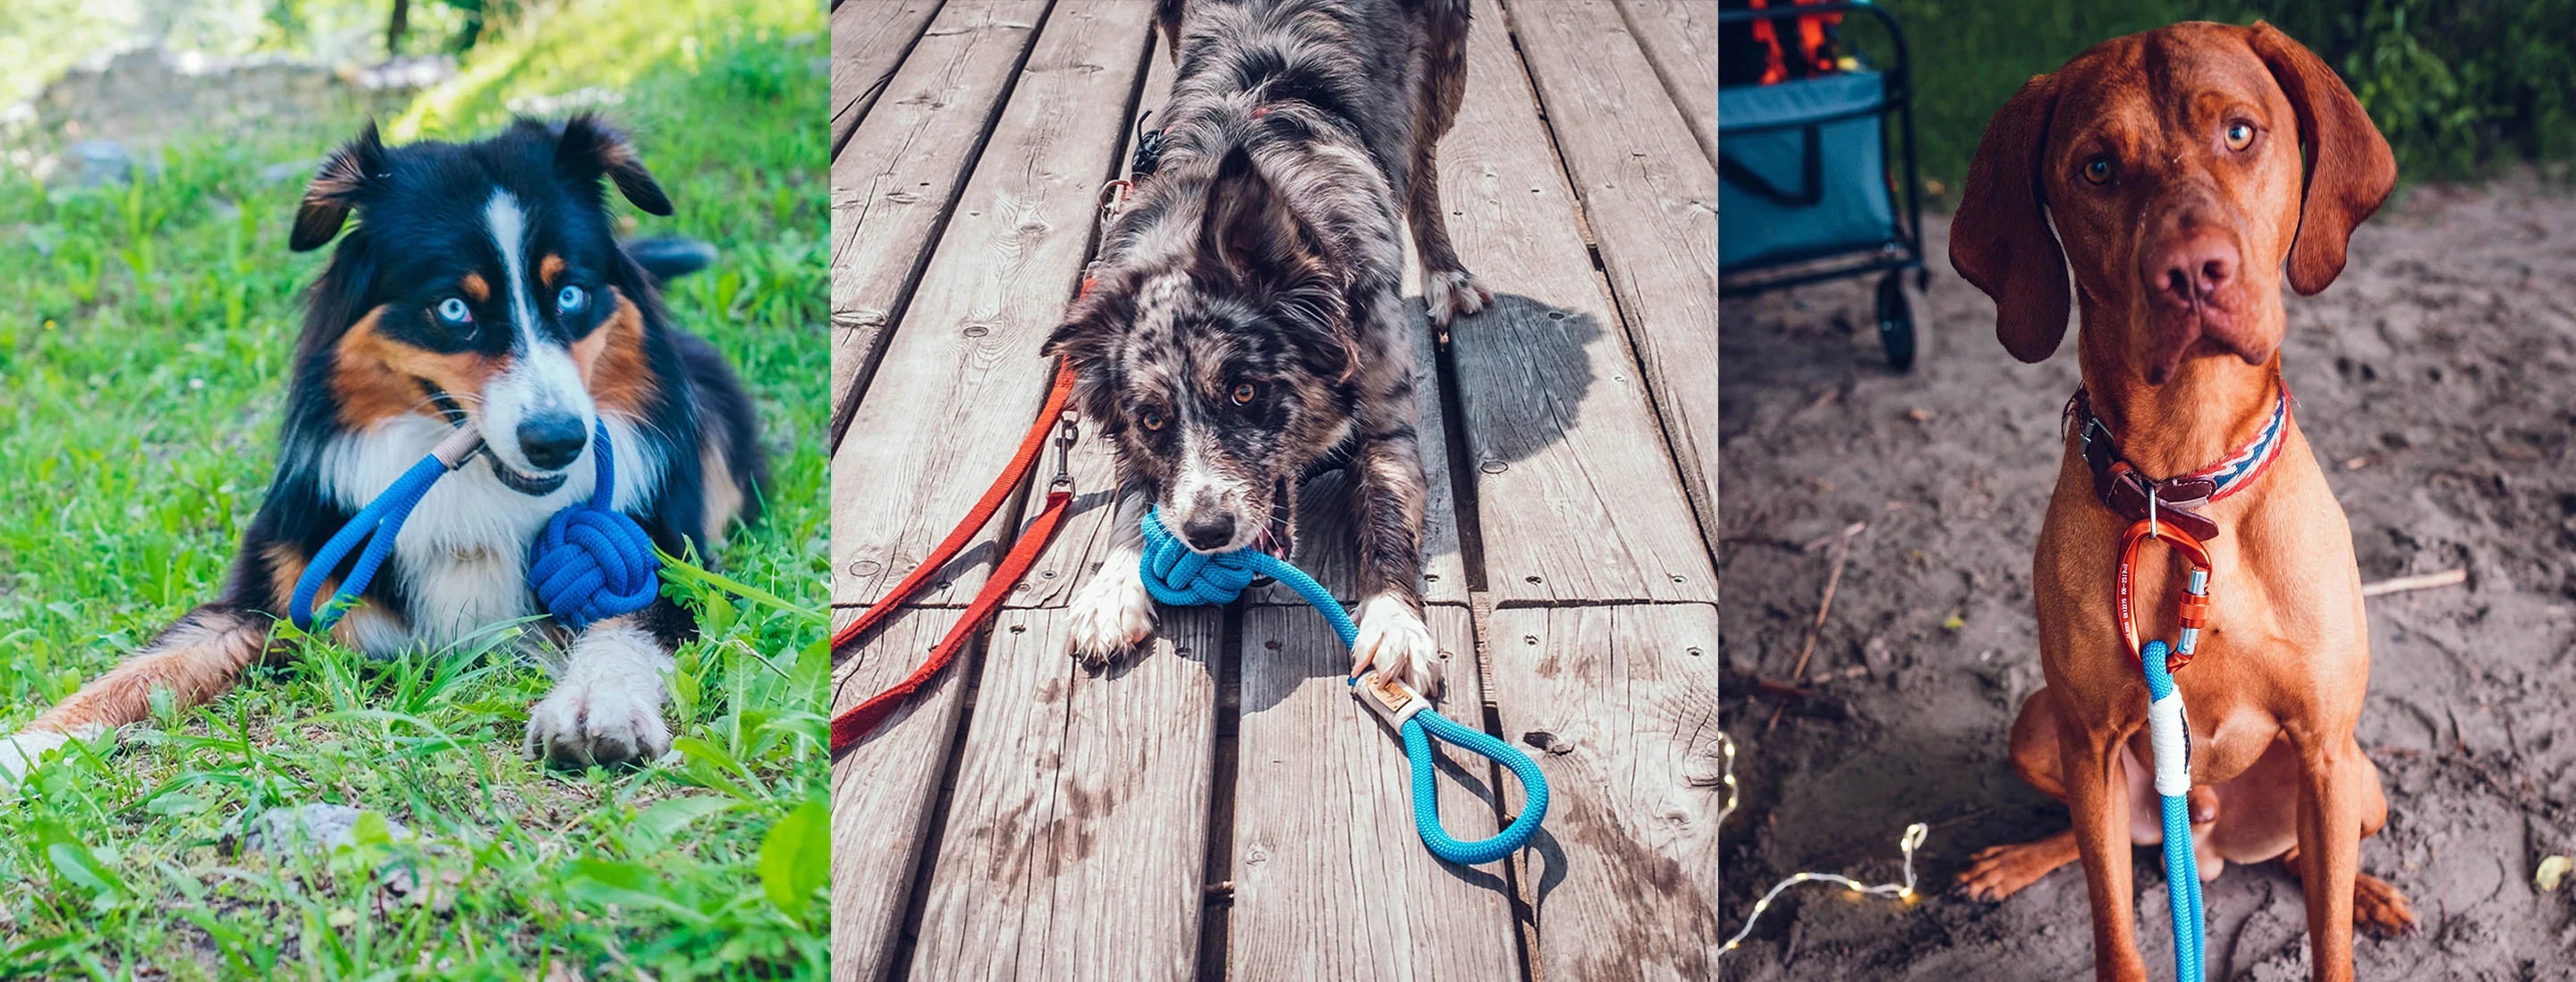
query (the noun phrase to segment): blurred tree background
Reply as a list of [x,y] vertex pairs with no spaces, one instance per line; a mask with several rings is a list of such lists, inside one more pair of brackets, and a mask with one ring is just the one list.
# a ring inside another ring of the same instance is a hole
[[[2559,178],[2576,152],[2576,0],[2293,0],[2269,4],[2219,0],[1881,0],[1903,29],[1914,60],[1922,173],[1936,200],[1949,205],[1989,116],[2032,75],[2046,73],[2093,43],[2186,19],[2246,24],[2265,19],[2311,48],[2343,74],[2395,150],[2405,181],[2479,178],[2503,166],[2530,164]],[[1887,39],[1868,17],[1846,18],[1845,42],[1884,64]]]

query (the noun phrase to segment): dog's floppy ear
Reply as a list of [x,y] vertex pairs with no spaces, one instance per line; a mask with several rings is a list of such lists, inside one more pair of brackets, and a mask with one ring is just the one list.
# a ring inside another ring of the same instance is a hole
[[2301,295],[2315,295],[2333,282],[2345,264],[2349,233],[2378,209],[2394,189],[2397,173],[2391,149],[2345,82],[2313,52],[2267,23],[2258,21],[2248,32],[2247,42],[2268,68],[2297,114],[2300,143],[2306,153],[2306,181],[2300,221],[2288,262],[2288,282]]
[[604,177],[612,181],[627,200],[647,213],[666,217],[673,214],[672,204],[642,163],[639,155],[625,136],[595,116],[587,113],[573,116],[562,124],[557,140],[555,163],[559,172],[580,181],[595,182]]
[[330,241],[342,228],[352,210],[387,179],[386,153],[376,124],[371,120],[356,138],[336,149],[326,158],[303,196],[290,236],[290,249],[297,252],[310,251]]
[[2055,76],[2035,76],[1992,116],[1970,164],[1961,202],[1951,226],[1949,253],[1954,270],[1997,302],[1996,336],[2015,358],[2032,364],[2050,357],[2064,336],[2072,302],[2064,254],[2047,221],[2039,169],[2056,97]]
[[1238,280],[1260,279],[1282,270],[1282,264],[1298,251],[1301,232],[1285,198],[1260,170],[1244,146],[1237,145],[1222,158],[1207,191],[1199,240],[1199,258]]
[[1114,432],[1121,418],[1115,412],[1111,375],[1119,343],[1132,316],[1132,296],[1121,283],[1094,287],[1072,303],[1062,323],[1053,330],[1041,349],[1044,355],[1062,357],[1078,377],[1071,401],[1074,408],[1107,432]]

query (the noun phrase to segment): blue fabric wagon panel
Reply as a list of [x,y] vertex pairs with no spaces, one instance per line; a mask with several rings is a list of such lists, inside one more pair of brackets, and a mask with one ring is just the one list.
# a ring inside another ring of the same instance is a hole
[[1884,100],[1884,82],[1877,72],[1855,72],[1763,86],[1722,89],[1719,94],[1721,166],[1720,213],[1720,270],[1877,248],[1896,238],[1892,204],[1886,180],[1880,108]]

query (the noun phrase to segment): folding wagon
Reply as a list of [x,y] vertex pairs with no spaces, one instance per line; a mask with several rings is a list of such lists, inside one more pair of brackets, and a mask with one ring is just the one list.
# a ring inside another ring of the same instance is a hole
[[[1719,92],[1720,298],[1746,296],[1846,277],[1877,275],[1876,324],[1890,365],[1908,371],[1917,353],[1914,317],[1901,280],[1910,270],[1924,286],[1921,210],[1906,44],[1893,16],[1868,3],[1747,0],[1751,8],[1721,11],[1721,87]],[[1834,54],[1833,30],[1844,13],[1874,16],[1892,41],[1893,64],[1881,71]],[[1900,128],[1901,180],[1892,182],[1886,159],[1889,129]],[[1895,192],[1904,193],[1903,221],[1896,214]]]

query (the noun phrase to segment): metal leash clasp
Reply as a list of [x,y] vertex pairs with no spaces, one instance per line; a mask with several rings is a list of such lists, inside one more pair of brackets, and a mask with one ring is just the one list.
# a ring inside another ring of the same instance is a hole
[[1054,440],[1056,467],[1049,484],[1050,491],[1070,491],[1074,485],[1069,466],[1070,451],[1079,438],[1078,413],[1072,409],[1061,410],[1056,436]]
[[2150,511],[2150,518],[2132,524],[2125,535],[2116,572],[2116,614],[2126,650],[2134,659],[2143,661],[2142,646],[2135,623],[2132,582],[2134,566],[2144,542],[2152,539],[2164,542],[2188,564],[2189,573],[2178,611],[2179,632],[2175,646],[2167,659],[2169,671],[2188,663],[2195,652],[2197,641],[2206,623],[2210,606],[2209,592],[2213,563],[2207,546],[2182,528],[2161,526]]

